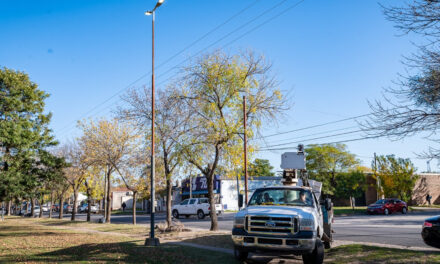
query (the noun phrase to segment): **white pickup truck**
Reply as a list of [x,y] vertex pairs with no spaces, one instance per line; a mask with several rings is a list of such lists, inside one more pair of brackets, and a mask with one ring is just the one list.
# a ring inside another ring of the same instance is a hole
[[[302,255],[304,264],[322,264],[324,259],[324,248],[330,248],[332,240],[332,229],[333,215],[331,199],[323,199],[321,193],[322,183],[308,179],[305,173],[305,157],[302,144],[297,153],[284,153],[282,157],[283,179],[283,186],[264,187],[256,189],[245,207],[235,215],[232,233],[232,239],[234,243],[234,256],[241,261],[246,260],[249,252],[269,251],[273,253],[278,252],[286,252],[297,255]],[[242,207],[242,196],[239,200],[239,207]]]
[[[187,199],[183,201],[179,204],[173,206],[172,209],[172,214],[174,218],[178,219],[180,215],[186,215],[184,216],[188,217],[191,215],[197,215],[198,219],[203,219],[205,216],[210,214],[210,207],[208,198],[190,198],[192,199]],[[223,209],[221,204],[216,204],[215,206],[215,210],[217,214],[221,213]]]

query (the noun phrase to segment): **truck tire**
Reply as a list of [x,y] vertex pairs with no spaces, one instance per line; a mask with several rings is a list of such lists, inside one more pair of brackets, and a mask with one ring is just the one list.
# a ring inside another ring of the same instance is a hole
[[324,259],[324,246],[321,240],[319,239],[317,239],[315,243],[315,248],[312,253],[302,255],[303,261],[304,264],[322,264]]
[[234,248],[234,257],[239,261],[245,261],[248,257],[248,252],[241,250],[235,247]]
[[198,219],[204,219],[205,218],[205,214],[204,214],[203,210],[198,210],[197,215]]
[[173,210],[172,214],[175,219],[178,219],[179,218],[179,214],[177,210]]

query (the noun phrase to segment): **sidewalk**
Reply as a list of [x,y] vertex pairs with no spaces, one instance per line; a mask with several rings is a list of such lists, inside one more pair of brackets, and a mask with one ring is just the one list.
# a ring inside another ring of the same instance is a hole
[[438,211],[440,214],[440,208],[436,207],[424,207],[414,206],[410,206],[410,209],[413,211],[429,212],[433,212]]

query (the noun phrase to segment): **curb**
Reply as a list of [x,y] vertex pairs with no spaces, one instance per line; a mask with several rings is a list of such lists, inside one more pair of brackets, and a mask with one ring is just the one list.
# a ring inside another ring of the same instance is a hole
[[332,243],[334,243],[332,247],[334,247],[346,245],[355,245],[355,244],[359,245],[374,246],[378,247],[387,248],[398,249],[415,251],[432,252],[440,252],[440,249],[438,249],[431,247],[410,247],[398,245],[392,245],[379,243],[367,242],[348,241],[340,240],[336,240]]

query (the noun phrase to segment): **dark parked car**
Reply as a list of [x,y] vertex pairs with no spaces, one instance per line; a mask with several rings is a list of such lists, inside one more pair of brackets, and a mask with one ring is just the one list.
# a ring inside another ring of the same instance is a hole
[[440,216],[436,216],[431,218],[426,219],[423,225],[422,233],[421,234],[423,239],[426,244],[431,246],[433,247],[440,248]]
[[59,204],[53,204],[52,206],[52,210],[56,212],[60,211],[59,210]]
[[404,214],[406,214],[408,208],[406,203],[398,199],[392,198],[389,198],[385,199],[381,199],[377,201],[373,204],[370,204],[367,208],[367,213],[370,214],[382,214],[387,215],[396,212],[400,212]]
[[63,212],[66,213],[72,213],[73,209],[73,206],[66,203],[63,205]]

